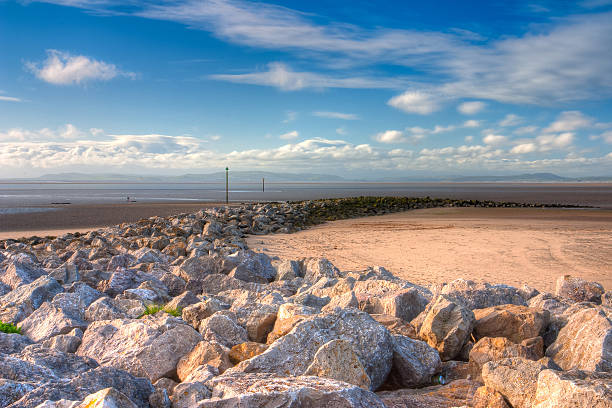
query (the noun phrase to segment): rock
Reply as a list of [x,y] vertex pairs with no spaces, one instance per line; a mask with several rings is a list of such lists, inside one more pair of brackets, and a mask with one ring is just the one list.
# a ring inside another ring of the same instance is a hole
[[128,289],[136,288],[140,283],[135,272],[129,269],[125,269],[121,268],[114,271],[108,280],[99,283],[98,289],[108,295],[114,297]]
[[55,269],[50,273],[49,272],[49,277],[53,278],[63,285],[71,284],[80,280],[80,275],[78,271],[77,265],[67,262],[62,265],[62,266]]
[[537,360],[543,356],[540,354],[535,354],[532,349],[520,344],[516,344],[504,337],[491,338],[485,337],[478,341],[470,351],[469,356],[470,371],[475,378],[479,378],[481,374],[483,366],[488,362],[514,357],[519,357],[531,360]]
[[306,370],[304,375],[311,376],[316,376],[341,381],[358,386],[365,389],[369,389],[371,384],[370,380],[357,354],[353,349],[350,343],[344,340],[335,339],[328,342],[321,346],[317,351],[310,365]]
[[522,358],[508,358],[495,361],[491,361],[485,364],[482,370],[482,378],[486,386],[502,394],[513,408],[531,408],[536,390],[538,375],[541,371],[547,368],[536,361],[527,360]]
[[555,342],[547,348],[546,355],[550,357],[564,370],[577,369],[592,371],[612,371],[612,310],[599,307],[581,310],[569,317],[567,323],[560,331]]
[[156,389],[149,397],[149,403],[152,408],[172,408],[172,403],[169,397],[167,390],[163,389]]
[[228,275],[229,276],[246,282],[261,283],[265,284],[271,281],[268,274],[263,276],[259,274],[259,271],[250,269],[246,264],[240,264],[233,269]]
[[47,276],[43,276],[30,283],[22,285],[0,298],[0,321],[7,323],[18,323],[27,317],[40,307],[44,302],[49,301],[57,294],[63,291],[62,286],[53,278]]
[[570,299],[576,302],[581,302],[586,301],[601,304],[602,296],[605,292],[602,285],[596,282],[590,282],[580,278],[574,277],[570,275],[566,275],[558,278],[556,284],[556,289],[555,294],[558,296]]
[[[56,380],[41,382],[41,385],[31,391],[8,408],[34,408],[48,400],[54,401],[65,400],[69,405],[71,401],[81,401],[89,395],[106,388],[112,388],[119,390],[140,408],[149,408],[148,396],[155,390],[147,379],[133,377],[124,371],[108,367],[100,367],[84,372],[69,380]],[[56,408],[72,406],[57,404]]]
[[612,308],[612,290],[607,290],[602,297],[602,305],[608,307]]
[[612,407],[612,373],[594,372],[587,372],[578,370],[574,370],[563,372],[548,369],[540,372],[538,378],[536,391],[532,407],[535,408],[566,408],[575,407],[608,408]]
[[196,282],[201,281],[204,277],[210,274],[218,274],[221,272],[219,263],[217,259],[210,256],[197,257],[187,258],[173,273],[187,282],[191,281]]
[[298,261],[290,260],[284,260],[277,265],[276,280],[291,280],[297,277],[301,277],[302,273],[300,265]]
[[435,348],[439,351],[441,359],[445,361],[452,359],[459,353],[471,334],[475,322],[475,318],[472,311],[456,303],[450,301],[444,297],[440,296],[436,300],[432,301],[432,306],[427,312],[419,331],[419,336],[431,346]]
[[532,309],[524,306],[512,305],[503,305],[484,309],[477,309],[473,311],[476,319],[474,330],[474,334],[477,340],[484,337],[505,337],[514,342],[519,344],[523,340],[539,336],[543,333],[549,322],[550,318],[549,312],[545,310]]
[[311,376],[285,377],[278,377],[272,374],[260,373],[245,374],[240,372],[216,377],[207,383],[213,390],[211,399],[199,401],[198,408],[226,408],[239,406],[245,408],[268,407],[336,407],[371,408],[384,408],[385,406],[379,398],[373,393],[356,386],[330,379]]
[[166,304],[165,308],[169,310],[180,310],[182,314],[183,309],[189,306],[200,302],[200,299],[190,291],[185,291],[180,295],[173,298],[170,302]]
[[232,347],[228,355],[230,362],[234,364],[238,364],[240,362],[249,359],[258,355],[264,352],[268,347],[267,345],[249,341],[244,343],[238,344]]
[[24,348],[32,343],[30,339],[25,336],[15,333],[8,334],[0,331],[0,353],[5,354],[11,354],[20,353]]
[[349,291],[339,296],[333,297],[328,304],[326,304],[322,309],[323,313],[324,312],[332,311],[337,308],[342,309],[350,307],[355,308],[359,308],[359,301],[355,295],[354,291]]
[[198,382],[205,383],[212,378],[219,375],[218,369],[209,365],[200,365],[193,370],[184,380],[185,383],[194,382]]
[[464,361],[456,361],[452,360],[450,361],[442,362],[439,374],[442,375],[446,382],[448,383],[455,380],[462,379],[466,379],[470,376],[469,363]]
[[76,408],[137,408],[137,406],[125,395],[113,388],[106,388],[86,397],[82,403],[76,406]]
[[457,380],[444,385],[438,385],[415,389],[404,389],[393,391],[385,391],[377,393],[387,407],[434,408],[461,407],[471,406],[472,397],[476,390],[481,384],[470,380]]
[[176,386],[172,398],[172,408],[191,408],[201,406],[197,403],[211,397],[211,391],[201,382],[184,382]]
[[38,309],[22,322],[20,326],[24,335],[26,335],[35,342],[39,342],[61,334],[66,334],[76,328],[84,330],[87,328],[87,322],[81,319],[78,312],[68,307],[61,307],[59,302],[46,302]]
[[511,286],[498,284],[494,285],[487,283],[476,283],[472,281],[463,279],[458,279],[445,285],[439,293],[443,295],[449,300],[462,305],[470,310],[487,308],[495,306],[508,304],[525,305],[525,300],[518,289]]
[[16,289],[17,287],[31,283],[45,274],[44,270],[36,266],[29,260],[24,259],[9,261],[8,265],[3,273],[0,273],[0,282],[6,285],[12,289]]
[[19,400],[30,391],[35,388],[34,384],[23,382],[17,382],[9,380],[0,379],[0,407],[6,407]]
[[182,311],[182,318],[195,328],[199,327],[201,321],[211,316],[218,311],[229,309],[229,305],[223,303],[217,299],[213,298],[209,298],[204,301],[196,303],[185,307]]
[[477,389],[473,397],[472,402],[472,408],[512,408],[506,402],[501,394],[495,390],[491,388],[486,386],[482,386]]
[[142,315],[145,309],[144,305],[141,301],[128,299],[115,299],[107,297],[102,297],[93,302],[85,311],[84,316],[87,321],[110,320],[128,318],[136,318]]
[[[81,343],[81,337],[69,334],[65,334],[63,335],[58,335],[46,340],[42,343],[43,347],[52,348],[61,351],[65,353],[75,353],[80,345]],[[81,329],[74,329],[77,330]],[[81,334],[82,337],[82,331]]]
[[250,340],[261,343],[265,342],[269,333],[273,330],[275,322],[277,318],[278,306],[258,303],[249,303],[241,306],[235,302],[232,306],[231,310],[235,311],[237,318],[237,322],[246,329]]
[[235,372],[256,373],[276,373],[280,375],[289,375],[298,376],[303,374],[311,364],[318,349],[323,345],[331,340],[340,339],[350,342],[356,353],[359,357],[371,382],[371,389],[376,389],[381,385],[390,371],[393,352],[393,345],[391,336],[385,327],[375,321],[368,314],[352,309],[345,309],[336,312],[310,317],[297,324],[292,331],[274,342],[264,353],[242,362],[229,371]]
[[229,359],[229,349],[226,347],[214,341],[201,341],[187,354],[180,359],[176,367],[178,378],[183,381],[198,367],[202,365],[209,365],[217,369],[219,373],[223,373],[227,369],[233,366]]
[[311,259],[305,263],[305,268],[304,281],[310,284],[316,283],[319,279],[324,278],[335,278],[340,277],[340,271],[328,260],[324,258],[317,259]]
[[387,381],[390,386],[394,388],[413,388],[424,385],[429,384],[434,373],[438,372],[441,366],[441,361],[437,350],[431,347],[425,342],[398,335],[393,335],[393,365]]
[[381,314],[371,314],[371,317],[384,326],[393,334],[405,336],[414,339],[419,339],[415,329],[411,324],[401,319],[394,316],[387,315]]
[[163,377],[171,377],[175,374],[176,366],[181,357],[190,352],[201,339],[200,335],[190,326],[180,320],[162,313],[157,316],[146,316],[141,319],[134,320],[122,319],[94,322],[85,331],[81,345],[76,354],[93,358],[102,366],[110,366],[123,369],[136,376],[146,377],[153,381]]
[[199,331],[202,335],[204,339],[210,341],[214,340],[229,348],[233,347],[235,345],[248,341],[248,335],[246,330],[242,327],[224,311],[220,311],[205,319],[201,323],[199,327]]

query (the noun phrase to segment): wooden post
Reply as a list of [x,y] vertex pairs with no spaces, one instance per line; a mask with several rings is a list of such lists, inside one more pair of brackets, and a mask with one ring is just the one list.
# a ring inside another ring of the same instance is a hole
[[262,192],[265,192],[265,178],[262,178]]
[[229,202],[229,191],[228,182],[229,178],[228,175],[229,169],[230,168],[226,167],[226,200],[225,200],[227,205]]

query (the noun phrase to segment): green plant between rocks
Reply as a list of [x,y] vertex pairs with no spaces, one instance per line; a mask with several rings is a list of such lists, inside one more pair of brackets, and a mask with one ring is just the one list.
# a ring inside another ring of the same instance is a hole
[[17,334],[21,334],[21,328],[14,325],[15,324],[9,323],[4,323],[0,321],[0,332],[3,332],[9,334],[15,333]]
[[180,317],[182,314],[182,308],[179,307],[175,308],[168,308],[162,305],[156,304],[146,305],[144,312],[138,317],[141,318],[147,315],[153,315],[160,311],[162,311],[175,317]]

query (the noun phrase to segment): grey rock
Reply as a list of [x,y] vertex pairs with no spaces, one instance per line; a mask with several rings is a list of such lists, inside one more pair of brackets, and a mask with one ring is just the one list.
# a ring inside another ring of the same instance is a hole
[[544,370],[539,373],[537,387],[532,407],[535,408],[568,408],[573,407],[608,408],[612,407],[612,373],[594,372],[588,372],[577,370],[566,371],[564,372],[553,370]]
[[590,282],[580,278],[570,276],[569,274],[558,278],[556,285],[556,290],[555,294],[558,296],[570,299],[576,302],[581,302],[586,301],[601,304],[601,298],[605,291],[602,285],[596,282]]
[[190,326],[179,319],[173,318],[164,313],[135,320],[121,319],[109,321],[100,321],[92,323],[85,332],[77,354],[94,358],[101,366],[110,366],[123,369],[136,376],[146,377],[153,381],[163,377],[172,377],[176,371],[176,366],[180,358],[190,352],[197,343],[201,340],[201,336]]
[[492,361],[485,364],[482,371],[482,377],[486,386],[495,390],[504,396],[514,408],[531,408],[535,396],[539,373],[547,368],[538,362],[519,358],[509,358],[496,361]]
[[382,408],[386,407],[374,393],[355,386],[335,380],[311,376],[285,377],[279,377],[266,373],[248,374],[237,373],[217,377],[207,383],[213,391],[211,399],[205,399],[199,402],[197,408],[226,408],[239,406],[244,408],[267,407],[309,407]]
[[308,283],[312,284],[316,283],[319,279],[324,278],[335,278],[340,277],[340,271],[328,260],[324,258],[317,259],[312,259],[308,260],[305,264],[305,268],[304,281]]
[[370,379],[372,389],[377,389],[383,382],[390,371],[393,352],[393,345],[391,336],[386,328],[371,318],[368,314],[352,309],[345,309],[336,312],[310,317],[297,324],[292,331],[277,340],[263,353],[241,363],[228,371],[234,372],[257,373],[275,373],[279,375],[302,375],[311,363],[317,351],[323,344],[336,339],[342,339],[350,342],[361,361]]
[[441,361],[437,350],[431,347],[425,342],[411,339],[407,337],[399,335],[393,335],[393,365],[387,381],[392,386],[396,388],[413,388],[424,385],[430,384],[432,376],[441,369]]
[[243,343],[248,341],[248,333],[243,327],[237,324],[234,313],[225,313],[225,311],[220,311],[205,319],[199,324],[199,331],[202,335],[203,339],[211,341],[213,340],[218,342],[229,348],[233,347],[234,345]]
[[511,286],[499,284],[493,285],[486,283],[476,283],[472,281],[463,279],[458,279],[449,283],[443,287],[440,293],[450,300],[456,303],[461,304],[469,309],[482,309],[505,304],[526,305],[525,300],[518,289]]
[[175,386],[172,402],[172,408],[186,408],[197,407],[200,401],[210,398],[211,392],[204,383],[196,381],[197,382],[184,382]]
[[28,284],[25,284],[12,291],[0,298],[0,321],[7,323],[18,323],[30,315],[45,302],[51,300],[57,294],[63,291],[62,286],[53,278],[47,276],[43,276]]
[[25,336],[15,333],[8,334],[0,331],[0,353],[7,354],[13,354],[21,352],[24,348],[32,343],[30,339]]
[[31,283],[45,274],[45,271],[37,266],[26,257],[22,257],[21,259],[16,259],[9,261],[5,271],[0,274],[0,282],[3,283],[12,289]]

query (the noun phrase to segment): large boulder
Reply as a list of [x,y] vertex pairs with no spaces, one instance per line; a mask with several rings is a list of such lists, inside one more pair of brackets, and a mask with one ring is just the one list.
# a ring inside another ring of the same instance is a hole
[[219,311],[202,321],[199,326],[199,330],[204,340],[211,341],[215,341],[229,348],[233,347],[234,345],[243,343],[248,341],[248,334],[246,330],[236,322],[236,317],[234,313],[229,311]]
[[127,396],[113,388],[106,388],[90,395],[86,397],[82,403],[78,404],[75,408],[112,408],[116,407],[127,408],[138,408]]
[[588,372],[577,370],[567,371],[563,372],[554,370],[544,370],[539,373],[535,395],[533,399],[533,408],[568,408],[578,407],[601,408],[608,408],[612,407],[612,373],[594,372]]
[[477,379],[480,375],[483,367],[487,362],[516,357],[532,360],[539,360],[542,356],[542,349],[535,350],[523,344],[516,344],[504,337],[491,338],[486,337],[479,340],[472,348],[469,353],[469,369],[472,375]]
[[212,390],[212,398],[200,401],[196,407],[201,408],[219,408],[242,407],[246,408],[269,407],[295,407],[382,408],[386,407],[374,393],[350,384],[330,379],[312,376],[282,377],[265,373],[234,373],[220,376],[210,380],[207,384]]
[[556,283],[556,289],[555,294],[558,296],[570,299],[576,302],[581,302],[585,301],[600,304],[602,303],[602,296],[605,291],[602,285],[596,282],[592,282],[569,275],[566,275],[559,277]]
[[419,336],[431,346],[435,348],[439,351],[442,360],[450,360],[457,356],[468,339],[472,331],[475,321],[474,313],[465,307],[451,301],[443,296],[436,298],[428,309],[419,330]]
[[312,284],[316,283],[319,279],[324,278],[335,278],[340,277],[340,272],[330,261],[325,258],[309,259],[305,264],[305,268],[304,281],[307,283]]
[[560,331],[555,342],[546,350],[546,355],[550,357],[564,370],[576,369],[592,371],[612,371],[612,310],[601,307],[583,309],[570,316],[567,323]]
[[24,348],[32,343],[30,339],[25,336],[15,333],[8,333],[0,332],[0,353],[5,354],[12,354],[21,352]]
[[22,285],[0,298],[0,321],[7,323],[18,323],[27,317],[40,307],[44,302],[52,300],[55,295],[63,291],[62,286],[54,279],[48,276],[43,276],[28,284]]
[[445,385],[435,385],[422,388],[410,389],[401,389],[393,391],[388,391],[378,392],[377,394],[386,405],[387,407],[410,408],[435,408],[458,407],[464,407],[471,406],[472,397],[476,390],[481,384],[467,379],[459,379],[451,382]]
[[365,389],[370,389],[370,380],[363,366],[359,357],[349,342],[344,340],[336,339],[326,343],[317,350],[312,362],[305,372],[304,375],[328,378],[349,383]]
[[229,353],[230,349],[214,341],[200,341],[189,353],[185,355],[178,361],[177,368],[177,375],[180,380],[183,381],[197,368],[202,365],[208,365],[216,368],[219,373],[222,373],[233,365],[231,364],[229,358]]
[[476,319],[474,330],[474,334],[477,339],[485,337],[505,337],[514,342],[519,344],[523,340],[539,336],[545,331],[550,319],[550,315],[548,311],[544,310],[532,309],[524,306],[514,305],[503,305],[482,309],[477,309],[473,311]]
[[101,366],[109,366],[123,369],[136,376],[146,377],[153,382],[162,377],[173,377],[176,373],[176,366],[181,357],[190,352],[202,338],[191,326],[185,324],[182,320],[171,317],[162,312],[155,315],[133,320],[121,319],[95,322],[90,325],[85,332],[77,354],[94,358]]
[[540,372],[547,368],[541,363],[521,358],[509,358],[496,361],[491,361],[485,364],[482,371],[482,378],[486,386],[493,389],[501,394],[509,401],[513,408],[531,408],[533,400],[535,396],[538,376]]
[[383,383],[391,368],[393,349],[393,344],[391,336],[387,329],[375,321],[366,313],[353,309],[345,309],[331,313],[314,316],[306,319],[297,324],[293,330],[273,343],[265,352],[251,359],[242,362],[228,371],[251,373],[275,373],[279,375],[291,375],[296,376],[303,375],[312,363],[319,348],[332,340],[341,339],[350,342],[355,352],[359,357],[371,382],[371,389],[376,389]]
[[0,282],[6,285],[12,289],[16,289],[17,287],[31,283],[45,274],[45,271],[36,265],[29,259],[22,257],[22,259],[16,259],[9,261],[8,265],[4,271],[5,272],[0,273]]
[[211,316],[215,313],[219,311],[228,309],[230,306],[222,302],[215,298],[209,298],[204,301],[195,303],[185,307],[182,311],[182,318],[195,328],[199,327],[201,321]]
[[426,343],[422,341],[416,340],[400,335],[393,335],[393,363],[392,368],[386,383],[395,388],[412,388],[424,385],[429,384],[433,375],[438,372],[441,366],[441,361],[437,350],[431,347]]
[[458,279],[447,284],[441,289],[440,293],[450,300],[457,303],[461,304],[469,309],[482,309],[494,306],[508,304],[525,305],[526,301],[522,295],[520,290],[511,286],[500,284],[492,285],[488,283],[477,283],[473,281],[462,279]]

